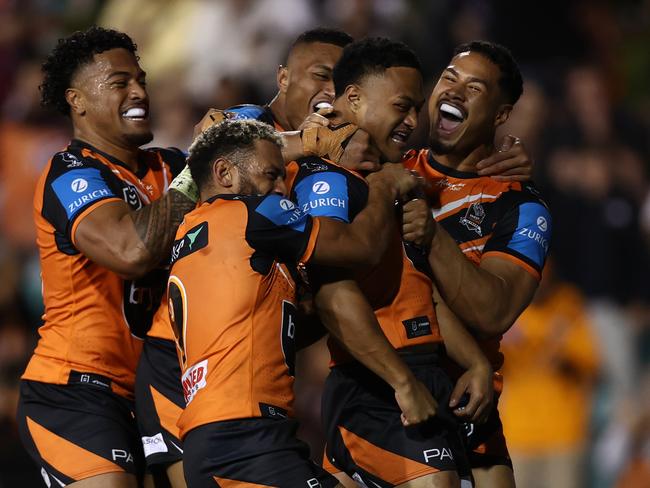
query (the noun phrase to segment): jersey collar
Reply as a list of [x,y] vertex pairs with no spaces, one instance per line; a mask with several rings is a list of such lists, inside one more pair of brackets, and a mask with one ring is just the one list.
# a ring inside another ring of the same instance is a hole
[[434,159],[432,151],[428,150],[428,163],[432,168],[441,173],[454,178],[463,179],[469,179],[478,178],[481,176],[477,173],[473,172],[466,172],[457,170],[444,165],[440,163]]
[[139,178],[143,178],[149,169],[146,164],[142,164],[142,151],[138,149],[138,160],[139,164],[136,172],[133,172],[130,167],[120,160],[111,155],[100,150],[88,143],[77,139],[72,139],[69,145],[69,148],[78,150],[87,149],[102,156],[107,159],[113,164],[120,166],[132,172]]

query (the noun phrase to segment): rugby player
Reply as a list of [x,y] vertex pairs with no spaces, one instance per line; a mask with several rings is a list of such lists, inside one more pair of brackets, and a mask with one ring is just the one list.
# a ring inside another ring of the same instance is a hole
[[[449,313],[440,314],[437,320],[432,297],[432,283],[426,272],[426,256],[411,245],[404,251],[400,233],[394,233],[379,265],[353,274],[329,268],[310,266],[309,276],[321,318],[331,334],[330,347],[334,364],[326,384],[323,402],[323,416],[327,433],[327,457],[333,465],[367,486],[458,486],[459,480],[455,456],[459,451],[456,421],[447,404],[454,385],[437,363],[444,335],[448,352],[468,370],[465,378],[474,389],[477,416],[488,407],[491,371],[487,362],[469,334],[454,320],[448,320]],[[404,45],[385,39],[368,39],[347,45],[334,69],[336,123],[351,122],[368,133],[383,161],[400,160],[408,137],[417,125],[417,114],[424,101],[420,64],[413,52]],[[290,164],[287,169],[292,198],[312,215],[349,222],[366,205],[368,190],[363,177],[321,158],[304,158]],[[381,361],[382,355],[360,357],[351,351],[349,344],[365,341],[367,332],[354,326],[360,318],[375,316],[375,323],[416,376],[420,378],[438,401],[436,418],[417,426],[402,421],[398,404],[400,394],[393,383],[382,378],[375,361]]]
[[[280,149],[281,139],[269,125],[253,120],[227,120],[206,130],[191,147],[188,163],[201,194],[202,205],[187,215],[174,242],[168,292],[170,316],[183,373],[182,381],[187,405],[179,419],[180,434],[185,446],[183,465],[189,487],[245,485],[326,487],[337,485],[337,480],[308,459],[308,448],[295,438],[296,424],[292,418],[294,351],[296,328],[295,285],[291,271],[299,261],[345,267],[378,262],[384,246],[370,246],[375,239],[385,242],[397,228],[391,217],[394,200],[413,188],[417,180],[400,165],[392,165],[371,176],[368,203],[351,225],[327,219],[312,218],[286,198],[285,166]],[[421,394],[416,380],[406,372],[395,371],[412,382],[403,393],[404,416],[415,423],[429,416],[432,400],[427,393]],[[388,367],[395,362],[386,357]]]
[[135,45],[126,34],[95,27],[60,40],[43,65],[42,103],[71,117],[74,138],[66,149],[54,155],[41,175],[33,201],[42,275],[45,307],[44,323],[39,330],[40,340],[22,378],[17,419],[23,444],[40,467],[46,486],[113,487],[135,487],[143,466],[143,455],[133,415],[135,370],[145,334],[164,291],[166,272],[159,267],[171,248],[175,232],[185,213],[194,207],[198,194],[185,165],[184,153],[174,149],[138,149],[152,140],[145,75],[138,62]]
[[[499,350],[500,338],[530,302],[537,287],[548,251],[551,232],[551,216],[534,185],[515,182],[500,182],[476,174],[480,160],[496,154],[494,141],[496,129],[507,120],[523,89],[522,77],[512,56],[506,48],[493,43],[477,41],[459,46],[433,89],[429,104],[430,128],[428,149],[408,154],[404,161],[406,167],[417,170],[430,184],[428,192],[435,220],[431,219],[431,212],[422,200],[408,203],[404,212],[404,237],[430,249],[428,256],[435,282],[448,306],[477,337],[495,372],[495,390],[501,392],[502,380],[498,372],[504,362]],[[486,424],[469,426],[470,462],[477,487],[514,487],[514,479],[500,419],[495,404]]]

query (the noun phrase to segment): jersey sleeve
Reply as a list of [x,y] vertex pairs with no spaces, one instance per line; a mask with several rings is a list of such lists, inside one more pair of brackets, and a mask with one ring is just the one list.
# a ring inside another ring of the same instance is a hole
[[294,185],[295,198],[302,212],[309,214],[314,217],[328,217],[348,223],[354,218],[350,211],[351,200],[350,195],[350,187],[348,179],[344,174],[332,171],[324,171],[298,176]]
[[83,217],[88,214],[89,210],[109,201],[122,200],[115,192],[109,180],[111,175],[97,167],[85,164],[77,160],[76,164],[69,164],[59,155],[55,155],[52,161],[50,172],[45,183],[44,194],[44,216],[60,234],[65,235],[68,239],[73,240],[73,230]]
[[267,123],[272,126],[274,125],[273,117],[270,114],[268,109],[262,106],[251,104],[243,104],[228,108],[225,112],[229,112],[234,114],[232,118],[237,120],[248,119],[252,119]]
[[246,232],[246,238],[251,247],[258,251],[267,253],[286,263],[307,262],[312,256],[319,230],[319,224],[317,220],[306,214],[290,200],[274,194],[249,201],[249,220]]
[[551,216],[546,206],[540,202],[532,201],[526,201],[514,206],[506,212],[502,218],[497,222],[492,235],[486,244],[481,258],[500,255],[512,261],[521,266],[539,280],[549,250],[552,228]]

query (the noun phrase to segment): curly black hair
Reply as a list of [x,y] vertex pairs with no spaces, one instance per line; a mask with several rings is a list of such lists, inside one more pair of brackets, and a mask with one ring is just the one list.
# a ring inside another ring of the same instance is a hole
[[499,82],[501,88],[508,102],[513,105],[517,102],[523,92],[523,81],[521,73],[517,64],[511,52],[505,47],[497,43],[477,40],[457,46],[454,51],[454,56],[466,52],[474,52],[482,55],[493,63],[500,69],[501,75]]
[[116,48],[126,49],[135,55],[138,47],[127,34],[110,29],[94,26],[84,31],[78,31],[67,37],[58,40],[57,44],[42,65],[43,82],[40,86],[41,96],[41,105],[46,108],[50,108],[69,116],[70,108],[65,97],[65,92],[70,86],[72,79],[79,69],[93,60],[94,55]]
[[189,149],[189,156],[187,161],[192,177],[201,191],[209,182],[212,162],[221,157],[227,158],[236,164],[241,164],[246,161],[253,150],[256,140],[266,140],[282,148],[282,140],[275,129],[268,124],[254,119],[245,119],[239,120],[227,119],[210,127],[198,136]]
[[416,54],[404,43],[384,38],[378,37],[374,38],[366,38],[347,45],[344,49],[341,57],[334,67],[333,76],[336,97],[341,96],[348,85],[357,83],[363,78],[372,74],[380,74],[392,67],[408,67],[417,69],[422,74],[421,64]]

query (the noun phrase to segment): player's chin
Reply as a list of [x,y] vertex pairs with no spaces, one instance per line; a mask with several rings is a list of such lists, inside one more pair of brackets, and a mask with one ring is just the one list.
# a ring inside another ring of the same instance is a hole
[[393,139],[389,139],[385,145],[382,151],[386,161],[393,162],[397,162],[401,161],[403,155],[406,149],[406,143],[402,141],[397,141]]
[[435,137],[429,138],[429,146],[435,154],[447,154],[452,153],[455,147],[455,143],[444,141]]
[[141,146],[148,143],[152,141],[154,137],[152,131],[147,127],[146,129],[137,131],[130,131],[124,134],[129,143],[135,146]]

